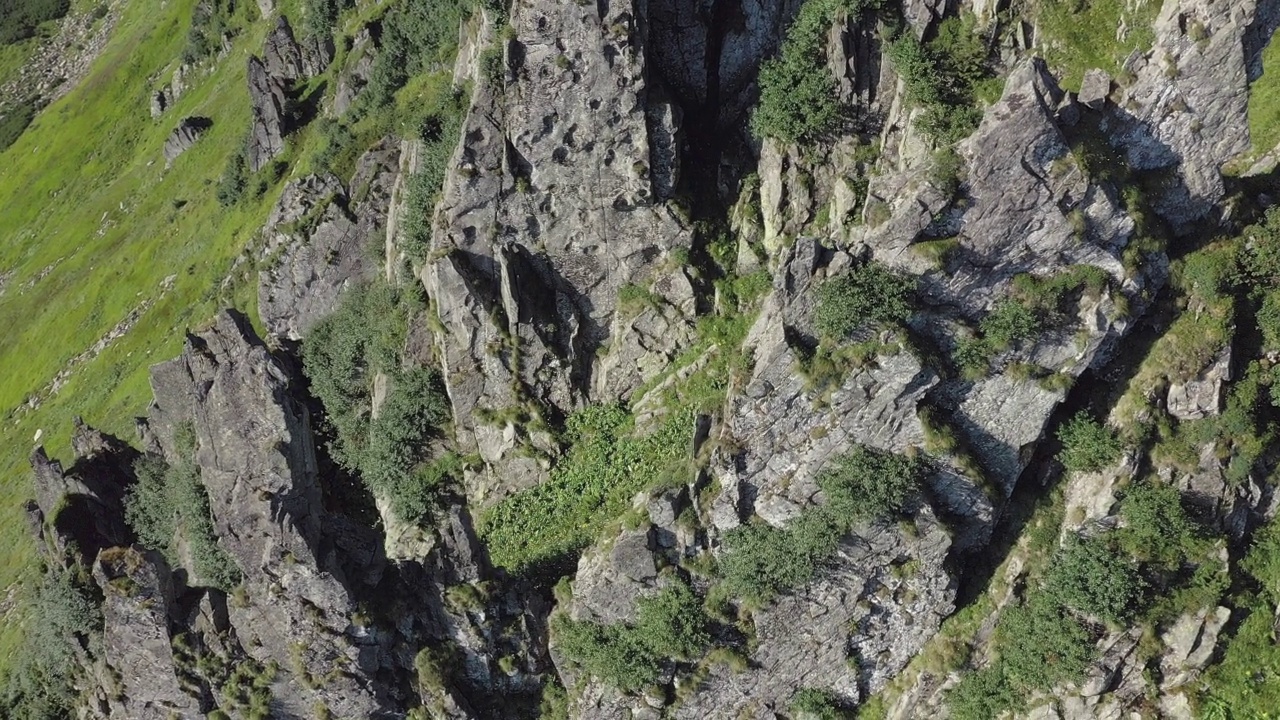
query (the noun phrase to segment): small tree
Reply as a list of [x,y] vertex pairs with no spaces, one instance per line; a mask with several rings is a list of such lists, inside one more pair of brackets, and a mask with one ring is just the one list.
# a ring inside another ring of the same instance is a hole
[[842,341],[850,337],[854,332],[871,324],[901,324],[912,315],[912,300],[915,288],[915,279],[897,274],[875,263],[865,263],[845,274],[828,280],[818,287],[814,321],[819,332],[833,340]]
[[1118,437],[1108,429],[1081,412],[1058,429],[1057,437],[1063,446],[1058,456],[1059,461],[1069,470],[1079,472],[1094,472],[1110,465],[1120,457],[1123,447]]

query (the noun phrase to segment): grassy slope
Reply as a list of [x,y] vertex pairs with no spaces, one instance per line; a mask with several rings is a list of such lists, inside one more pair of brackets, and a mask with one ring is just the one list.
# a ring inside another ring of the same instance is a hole
[[1258,155],[1268,152],[1280,145],[1280,43],[1271,42],[1267,45],[1262,56],[1263,74],[1251,84],[1249,90],[1248,119],[1253,152]]
[[[1078,92],[1084,72],[1092,68],[1101,68],[1115,77],[1120,74],[1120,65],[1134,49],[1145,50],[1151,47],[1155,37],[1151,26],[1161,7],[1161,0],[1092,0],[1086,3],[1079,0],[1041,0],[1034,15],[1040,37],[1036,42],[1043,46],[1046,60],[1062,73],[1062,87]],[[1123,20],[1129,30],[1123,39],[1117,39],[1117,28]]]
[[[0,156],[0,272],[14,272],[0,303],[0,367],[4,368],[0,404],[0,594],[37,572],[34,544],[28,539],[21,503],[32,494],[27,461],[35,431],[42,429],[50,454],[67,458],[71,417],[82,414],[89,423],[131,439],[133,420],[149,401],[147,366],[180,351],[183,328],[198,325],[223,303],[252,310],[254,298],[250,285],[241,283],[233,296],[218,297],[216,288],[267,213],[274,191],[253,203],[230,210],[219,207],[212,191],[228,157],[241,141],[250,117],[244,75],[246,52],[260,47],[266,24],[258,22],[238,38],[232,54],[157,123],[148,117],[148,78],[168,68],[181,49],[195,0],[176,0],[163,6],[131,1],[109,45],[81,86],[45,111],[11,149]],[[143,301],[159,297],[162,279],[177,275],[172,290],[144,313],[133,330],[92,361],[80,366],[65,387],[34,413],[12,413],[32,393],[46,386],[70,358],[86,350]],[[168,131],[184,115],[206,115],[216,123],[206,137],[165,172],[161,150]],[[21,624],[8,616],[0,633],[0,669],[11,656],[23,635]],[[55,262],[52,272],[28,288],[23,287]]]

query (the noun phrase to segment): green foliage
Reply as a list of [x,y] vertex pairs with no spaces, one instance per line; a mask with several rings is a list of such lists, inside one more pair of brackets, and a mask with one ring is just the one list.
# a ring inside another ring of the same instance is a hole
[[836,550],[841,540],[858,520],[888,521],[902,514],[918,491],[927,470],[924,461],[859,446],[837,459],[818,476],[818,483],[828,498],[826,505],[806,507],[786,528],[779,529],[763,523],[750,523],[731,530],[724,538],[725,552],[719,561],[725,588],[732,595],[757,604],[767,602],[774,596],[803,584],[812,578],[818,569]]
[[832,461],[818,476],[817,483],[828,496],[828,507],[838,516],[867,520],[887,521],[903,515],[909,504],[918,494],[926,473],[926,463],[917,457],[907,457],[862,446],[856,447]]
[[92,652],[100,651],[103,620],[96,588],[88,578],[59,568],[49,568],[39,582],[32,603],[32,618],[25,626],[25,653],[19,656],[17,664],[9,668],[0,698],[0,716],[28,720],[60,720],[74,716],[73,705],[75,698],[72,681],[79,664],[76,651],[78,647],[86,647]]
[[1134,484],[1125,490],[1121,501],[1120,512],[1126,523],[1116,534],[1120,547],[1126,552],[1141,561],[1175,569],[1180,565],[1190,550],[1200,544],[1199,530],[1190,518],[1182,504],[1180,491],[1170,485],[1149,481]]
[[826,68],[825,42],[827,30],[841,12],[856,16],[879,5],[877,0],[806,0],[788,31],[779,56],[762,63],[759,74],[760,102],[752,118],[752,129],[759,138],[772,137],[787,142],[812,142],[837,129],[845,111],[840,102],[836,80]]
[[916,279],[895,273],[875,263],[867,262],[844,274],[827,280],[818,287],[814,320],[819,333],[836,341],[844,341],[869,324],[902,324],[912,315],[912,303]]
[[1134,51],[1147,52],[1154,41],[1153,22],[1160,9],[1160,3],[1151,1],[1134,3],[1118,0],[1046,0],[1036,4],[1035,22],[1043,38],[1046,58],[1054,67],[1062,72],[1064,89],[1078,90],[1084,74],[1090,68],[1102,68],[1114,77],[1120,74],[1122,62]]
[[903,80],[908,100],[925,109],[917,122],[920,129],[945,143],[954,142],[970,134],[977,126],[982,114],[975,106],[976,93],[980,83],[990,74],[986,64],[987,51],[982,39],[976,32],[973,16],[967,14],[959,18],[948,18],[941,23],[936,38],[926,43],[919,42],[909,30],[902,31],[898,37],[888,44],[887,51],[896,71]]
[[240,202],[245,196],[248,188],[249,176],[248,164],[245,151],[242,147],[239,151],[231,155],[217,186],[216,195],[219,203],[225,207],[230,207]]
[[304,12],[303,25],[303,32],[306,37],[327,39],[332,37],[341,12],[353,6],[353,0],[304,0],[303,7]]
[[1077,680],[1081,677],[1093,656],[1092,640],[1084,627],[1045,593],[1037,593],[1024,603],[1007,609],[997,627],[997,639],[1001,661],[1005,675],[1014,686],[1025,690],[1048,689],[1061,682]]
[[224,36],[231,30],[230,19],[235,10],[235,0],[204,0],[194,6],[184,48],[181,56],[183,64],[194,65],[214,56],[221,50]]
[[364,110],[375,110],[390,104],[396,91],[405,85],[408,80],[438,62],[451,62],[458,35],[458,28],[470,3],[459,0],[417,0],[398,4],[387,13],[382,22],[381,47],[370,73],[369,83],[360,99]]
[[1253,153],[1259,155],[1269,152],[1280,144],[1280,44],[1268,43],[1261,53],[1262,74],[1248,85],[1248,123]]
[[1011,348],[1015,343],[1032,338],[1041,330],[1042,320],[1036,313],[1025,304],[1009,298],[1005,298],[997,302],[981,323],[982,335],[996,352]]
[[795,693],[790,702],[789,707],[798,720],[848,720],[853,717],[853,713],[844,708],[838,697],[830,691],[814,688],[804,688]]
[[155,456],[143,456],[134,464],[138,481],[130,490],[125,499],[125,518],[143,544],[163,553],[173,567],[182,565],[177,546],[184,540],[198,577],[227,592],[240,580],[240,571],[233,559],[218,543],[207,493],[200,479],[200,468],[195,462],[196,438],[191,424],[182,424],[175,430],[175,440],[178,456],[177,462],[171,466]]
[[424,261],[431,246],[431,219],[436,201],[441,191],[459,135],[464,117],[464,98],[456,93],[429,113],[419,129],[423,145],[419,156],[420,164],[418,172],[410,176],[407,186],[405,224],[402,238],[403,250],[416,261]]
[[1004,673],[1004,667],[999,663],[965,675],[957,685],[946,694],[947,702],[952,720],[989,720],[999,717],[1002,713],[1018,708],[1022,702],[1022,698],[1011,687]]
[[[398,353],[404,344],[410,317],[426,311],[416,287],[396,288],[378,282],[346,292],[338,309],[314,328],[303,344],[304,372],[310,381],[312,393],[324,404],[327,422],[336,435],[330,451],[341,465],[358,473],[372,492],[388,501],[400,520],[417,523],[428,515],[434,491],[448,477],[461,470],[461,460],[451,455],[426,465],[426,440],[450,419],[450,407],[437,371],[424,368],[402,369]],[[374,376],[380,371],[388,375],[391,384],[377,420],[371,417]]]
[[64,17],[70,8],[70,0],[0,0],[0,46],[10,44],[34,36],[40,24]]
[[1115,462],[1120,456],[1123,446],[1120,440],[1113,432],[1082,412],[1065,423],[1058,430],[1057,437],[1063,446],[1058,456],[1059,461],[1070,471],[1079,472],[1091,472],[1100,470]]
[[30,124],[35,116],[37,108],[32,102],[28,101],[12,105],[0,107],[0,152],[2,152],[15,142],[22,133]]
[[1071,538],[1055,556],[1046,579],[1045,591],[1058,602],[1077,611],[1119,624],[1128,623],[1143,604],[1145,585],[1129,557],[1115,551],[1106,537],[1097,536],[1086,539]]
[[572,553],[589,544],[607,523],[622,516],[636,493],[661,483],[673,467],[684,467],[693,425],[692,413],[673,413],[650,435],[639,435],[633,430],[631,417],[620,405],[589,406],[572,414],[565,423],[565,437],[570,449],[553,467],[550,481],[505,499],[482,516],[480,526],[494,564],[515,570]]
[[637,603],[637,619],[634,625],[603,625],[598,623],[574,621],[562,614],[553,619],[552,628],[556,642],[564,656],[591,674],[624,691],[635,691],[655,682],[663,663],[669,660],[695,661],[704,653],[711,640],[706,628],[707,620],[697,596],[682,582],[674,582],[654,597],[640,599]]

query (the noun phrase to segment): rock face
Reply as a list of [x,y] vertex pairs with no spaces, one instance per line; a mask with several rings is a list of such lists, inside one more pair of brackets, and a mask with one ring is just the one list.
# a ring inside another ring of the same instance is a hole
[[362,156],[348,188],[333,175],[307,177],[288,183],[263,231],[269,238],[263,255],[277,258],[273,266],[259,273],[259,312],[270,334],[289,341],[301,340],[316,323],[336,309],[342,291],[377,274],[376,265],[370,263],[371,249],[382,247],[392,191],[399,174],[399,143],[389,138]]
[[1112,81],[1110,77],[1105,71],[1098,69],[1092,69],[1085,74],[1082,83],[1078,98],[1079,103],[1093,110],[1101,110],[1104,106],[1111,91]]
[[163,153],[166,161],[166,167],[170,167],[176,158],[194,145],[208,128],[212,127],[212,121],[207,118],[199,117],[189,117],[183,119],[166,140]]
[[258,57],[250,56],[247,73],[252,112],[252,121],[247,148],[247,158],[250,169],[255,172],[266,166],[269,161],[284,151],[284,135],[287,131],[285,85],[280,78],[270,75],[262,61]]
[[308,40],[301,45],[296,41],[291,25],[284,15],[277,17],[275,28],[267,37],[264,46],[264,61],[268,74],[287,81],[295,81],[316,76],[323,72],[332,60],[334,50],[331,38],[322,40],[317,38]]
[[[658,268],[691,243],[691,234],[668,209],[656,204],[651,169],[651,133],[645,111],[644,26],[629,10],[617,5],[601,15],[588,5],[562,5],[549,12],[517,2],[509,21],[516,37],[506,45],[507,78],[496,85],[483,75],[474,79],[474,94],[455,164],[464,170],[449,177],[436,223],[434,261],[426,265],[421,276],[445,326],[444,365],[460,446],[483,456],[487,470],[470,478],[473,497],[489,498],[536,483],[545,472],[534,461],[513,452],[524,444],[550,451],[547,440],[523,428],[485,426],[476,414],[543,402],[553,412],[568,412],[589,398],[602,401],[625,396],[642,382],[644,367],[669,362],[693,320],[678,313],[648,320],[649,333],[630,333],[618,311],[618,293],[626,286],[646,288],[677,309],[691,296],[686,279],[656,285]],[[500,348],[503,335],[516,338],[518,351]],[[596,353],[608,341],[609,353]]]

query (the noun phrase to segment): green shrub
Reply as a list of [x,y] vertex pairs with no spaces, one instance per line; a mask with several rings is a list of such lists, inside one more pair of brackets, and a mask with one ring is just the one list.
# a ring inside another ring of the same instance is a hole
[[946,700],[952,720],[991,720],[998,717],[1005,712],[1017,709],[1022,705],[1023,700],[1021,695],[1014,691],[1006,677],[1003,665],[998,663],[993,666],[972,672],[964,676],[958,684],[947,693]]
[[789,708],[798,720],[850,720],[853,716],[852,712],[843,707],[838,697],[830,691],[814,688],[804,688],[795,693],[790,702]]
[[981,327],[984,339],[998,352],[1012,347],[1015,343],[1035,337],[1041,329],[1041,321],[1035,312],[1017,300],[1006,298],[997,302],[981,323]]
[[1104,536],[1097,536],[1087,539],[1071,538],[1055,556],[1046,581],[1046,592],[1058,602],[1077,611],[1119,624],[1128,623],[1143,604],[1145,585],[1129,557],[1116,552]]
[[164,554],[171,566],[181,566],[178,546],[184,540],[197,575],[219,589],[228,591],[239,582],[241,573],[234,560],[218,543],[207,492],[200,478],[200,469],[194,460],[197,442],[194,429],[189,423],[184,423],[175,430],[176,462],[171,465],[154,456],[142,456],[135,464],[136,482],[125,497],[125,519],[143,544]]
[[779,55],[761,64],[758,80],[761,94],[759,104],[752,117],[752,129],[759,138],[771,137],[787,142],[811,142],[837,129],[845,111],[840,102],[836,81],[826,66],[825,42],[828,29],[841,12],[854,16],[878,6],[878,0],[805,0],[788,31]]
[[1000,656],[1006,675],[1013,684],[1025,691],[1046,690],[1062,682],[1076,681],[1081,678],[1093,657],[1094,650],[1091,636],[1080,623],[1069,615],[1045,593],[1036,593],[1029,600],[1005,610],[997,627],[996,635]]
[[977,127],[982,114],[974,105],[978,86],[989,74],[986,64],[987,48],[975,30],[973,17],[967,14],[961,18],[949,18],[940,24],[937,36],[927,43],[920,43],[909,30],[904,30],[887,47],[887,52],[904,84],[908,100],[924,109],[916,127],[946,143],[954,142],[968,135]]
[[235,10],[235,0],[204,0],[195,4],[185,46],[181,54],[182,63],[189,65],[194,65],[218,54],[222,50],[223,37],[230,29],[229,21]]
[[353,0],[304,0],[303,7],[304,16],[303,21],[303,33],[305,37],[320,38],[331,38],[337,25],[338,18],[341,12],[353,6]]
[[654,683],[664,662],[670,660],[695,661],[704,653],[711,640],[706,628],[707,620],[697,596],[682,582],[676,582],[663,589],[658,595],[637,601],[637,619],[634,625],[606,625],[585,621],[574,621],[561,613],[552,622],[554,637],[563,655],[591,674],[624,691],[634,691]]
[[1176,488],[1159,482],[1150,481],[1133,484],[1125,490],[1121,500],[1120,513],[1126,524],[1116,532],[1121,549],[1143,562],[1151,562],[1169,569],[1176,569],[1190,553],[1195,552],[1202,543],[1198,537],[1199,531],[1182,505],[1181,494]]
[[2,152],[13,144],[34,119],[37,109],[33,102],[28,101],[0,108],[0,152]]
[[248,165],[245,152],[242,148],[229,158],[228,163],[219,181],[216,191],[217,199],[222,206],[229,207],[239,203],[244,197],[248,188],[249,178]]
[[443,186],[453,152],[458,142],[465,111],[462,95],[455,95],[427,115],[420,129],[420,137],[424,145],[419,156],[420,166],[418,172],[410,176],[407,186],[405,219],[402,247],[411,258],[420,262],[425,260],[431,246],[431,219],[435,205]]
[[1057,432],[1057,437],[1063,446],[1058,456],[1059,461],[1070,471],[1081,472],[1092,472],[1100,470],[1110,465],[1120,458],[1123,447],[1121,441],[1113,432],[1081,412],[1062,425]]
[[817,303],[814,315],[815,326],[821,334],[835,341],[844,341],[869,324],[899,324],[905,322],[913,312],[912,303],[916,282],[914,278],[903,276],[871,262],[861,265],[842,275],[827,280],[817,287]]
[[817,481],[827,495],[829,508],[839,516],[868,520],[887,521],[902,515],[909,503],[917,496],[924,479],[926,468],[924,461],[856,445],[852,450],[832,461],[819,475]]
[[61,720],[75,716],[73,709],[76,698],[73,682],[80,666],[78,655],[86,647],[91,654],[101,653],[102,616],[98,591],[85,574],[50,567],[38,582],[31,602],[24,649],[6,669],[3,691],[0,695],[0,717],[36,720]]
[[[379,282],[347,291],[337,310],[314,328],[303,343],[303,369],[310,382],[312,393],[325,405],[325,421],[335,434],[329,450],[340,465],[357,473],[375,495],[388,501],[399,520],[420,522],[429,514],[437,488],[462,470],[461,459],[450,454],[428,463],[426,440],[450,419],[450,406],[438,372],[428,368],[402,369],[400,359],[410,318],[427,310],[416,287],[400,289]],[[379,371],[390,377],[390,388],[376,420],[371,417],[373,381]]]
[[416,0],[398,4],[387,13],[382,22],[381,47],[370,73],[369,84],[361,96],[360,103],[367,109],[375,110],[390,105],[396,93],[408,80],[436,63],[452,63],[460,25],[471,3],[460,0]]
[[11,44],[34,36],[40,24],[64,17],[70,8],[70,0],[0,0],[0,46]]

